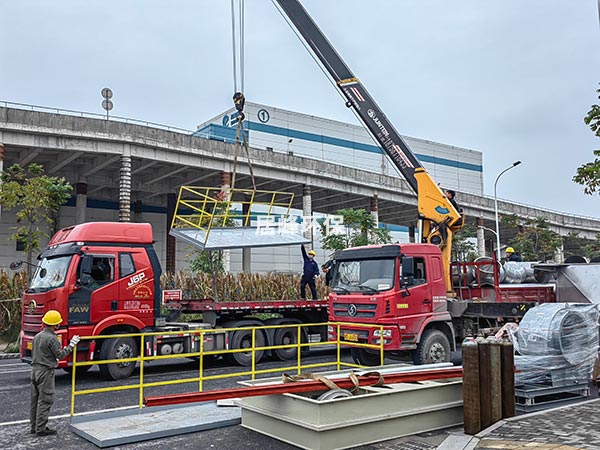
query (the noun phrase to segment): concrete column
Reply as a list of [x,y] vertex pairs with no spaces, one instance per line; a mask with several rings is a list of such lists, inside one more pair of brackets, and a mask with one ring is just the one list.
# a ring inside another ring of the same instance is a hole
[[167,196],[167,213],[166,236],[166,266],[165,268],[167,272],[174,273],[176,268],[176,239],[172,236],[169,233],[175,210],[177,199],[177,194],[173,193],[169,193]]
[[134,202],[134,215],[133,220],[134,222],[139,223],[143,222],[142,211],[142,209],[143,205],[141,200],[138,200]]
[[560,246],[555,250],[554,258],[554,262],[558,264],[560,264],[564,263],[564,241],[562,241]]
[[88,186],[86,182],[79,182],[75,184],[76,200],[76,224],[86,223],[87,194],[87,190]]
[[[231,172],[225,171],[221,171],[221,190],[224,194],[224,199],[229,200],[230,196],[229,195],[231,187]],[[225,273],[230,272],[231,268],[231,250],[222,250],[223,261],[223,265]]]
[[[245,248],[245,246],[242,250],[242,271],[245,273],[251,273],[251,248]],[[251,212],[250,203],[245,203],[242,206],[242,213],[245,221],[245,216]],[[251,196],[249,195],[245,195],[245,202],[250,202]],[[247,225],[250,226],[250,220]]]
[[370,212],[374,219],[376,224],[378,225],[379,223],[378,208],[378,195],[375,193],[370,199]]
[[477,251],[480,256],[486,256],[485,239],[485,233],[483,228],[481,228],[484,224],[484,219],[480,216],[477,220],[477,229],[476,233],[477,245]]
[[409,241],[410,243],[414,243],[416,242],[415,238],[416,230],[416,226],[414,225],[410,225],[409,228]]
[[312,245],[313,238],[312,233],[312,204],[311,189],[309,185],[304,185],[303,188],[302,198],[303,206],[303,224],[305,228],[303,235],[305,238],[310,240]]
[[120,175],[119,184],[119,222],[129,222],[131,219],[131,159],[129,145],[127,145],[124,153],[121,157]]

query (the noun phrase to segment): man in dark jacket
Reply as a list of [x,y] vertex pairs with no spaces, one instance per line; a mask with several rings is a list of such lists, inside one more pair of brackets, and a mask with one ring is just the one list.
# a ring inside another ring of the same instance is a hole
[[329,259],[328,261],[321,266],[321,268],[325,274],[325,282],[326,286],[329,286],[333,277],[334,261],[333,259]]
[[47,428],[49,413],[54,400],[55,382],[55,370],[58,366],[58,360],[62,359],[69,355],[80,340],[80,336],[74,335],[67,347],[61,349],[60,343],[55,333],[56,328],[61,324],[62,318],[59,312],[54,310],[50,310],[41,318],[46,327],[34,337],[32,348],[31,400],[30,415],[31,433],[40,436],[56,435],[56,430]]
[[304,262],[303,265],[303,273],[301,278],[300,291],[302,299],[306,299],[306,284],[310,287],[313,299],[317,301],[318,297],[316,287],[315,279],[319,274],[319,268],[317,263],[314,259],[316,252],[313,250],[307,251],[302,243],[301,248]]
[[521,257],[516,254],[515,253],[513,248],[511,247],[507,247],[505,251],[507,261],[518,262],[522,262],[522,261]]

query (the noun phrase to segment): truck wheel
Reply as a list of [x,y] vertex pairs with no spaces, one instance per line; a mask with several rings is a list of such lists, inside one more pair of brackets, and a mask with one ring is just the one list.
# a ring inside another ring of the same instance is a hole
[[[138,350],[136,342],[132,337],[126,337],[124,338],[108,339],[102,344],[100,352],[100,360],[107,360],[131,358],[138,356]],[[100,373],[103,378],[109,380],[115,380],[127,378],[131,375],[135,368],[136,362],[122,362],[124,363],[106,364],[99,364]]]
[[351,348],[351,356],[354,362],[359,365],[366,366],[379,366],[381,362],[379,352],[374,352],[368,349],[362,348]]
[[450,343],[446,335],[441,331],[433,329],[429,329],[424,332],[416,349],[413,354],[414,363],[418,365],[421,364],[429,364],[447,362],[451,361],[451,348]]
[[[296,345],[298,342],[298,331],[296,327],[291,327],[289,328],[284,328],[276,329],[273,340],[275,345]],[[273,353],[276,358],[280,360],[291,360],[297,358],[297,347],[292,347],[288,348],[274,349]]]
[[[252,346],[252,328],[243,329],[233,332],[230,342],[230,349],[250,349]],[[225,354],[228,360],[243,366],[250,366],[252,363],[252,351],[240,352]],[[265,339],[264,334],[258,330],[255,333],[255,347],[265,347]],[[255,351],[255,362],[258,363],[264,354],[264,350]]]

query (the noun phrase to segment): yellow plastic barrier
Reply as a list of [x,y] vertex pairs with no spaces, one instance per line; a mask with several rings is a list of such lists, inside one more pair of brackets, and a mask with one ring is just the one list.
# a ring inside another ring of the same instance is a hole
[[[89,337],[82,337],[80,342],[130,337],[140,338],[140,354],[136,357],[111,360],[91,361],[73,361],[72,370],[71,406],[70,413],[72,417],[75,413],[75,397],[84,395],[135,389],[139,389],[139,408],[143,408],[144,389],[159,386],[190,383],[198,383],[198,392],[203,392],[203,381],[246,376],[250,376],[253,381],[257,375],[278,372],[288,372],[294,370],[299,376],[304,370],[336,365],[336,370],[346,367],[362,368],[363,366],[342,361],[341,356],[342,347],[356,347],[369,348],[380,352],[380,364],[384,366],[384,339],[380,338],[380,343],[376,345],[343,340],[341,337],[341,326],[361,327],[380,330],[380,336],[383,337],[383,326],[364,324],[337,322],[326,322],[313,324],[289,324],[254,327],[207,329],[184,331],[119,334],[104,335]],[[76,373],[78,367],[125,362],[139,363],[139,382],[134,384],[80,390],[76,390]],[[144,378],[144,367],[146,362],[165,359],[198,358],[198,377],[156,382],[146,382]],[[198,338],[200,343],[199,352],[151,356],[143,355],[146,338],[156,336],[180,335],[184,333]],[[202,356],[219,355],[225,355],[240,352],[251,352],[252,358],[249,370],[238,371],[219,375],[204,375],[204,361]],[[219,334],[247,329],[252,329],[252,347],[241,349],[226,349],[204,352],[204,337],[209,334]],[[256,369],[256,351],[296,348],[297,357],[295,365],[291,366],[263,369]],[[256,347],[256,332],[276,328],[297,328],[297,339],[295,344]],[[302,348],[306,347],[330,345],[336,345],[336,361],[306,364],[302,364]],[[332,327],[336,329],[337,340],[333,341],[311,342],[302,342],[302,328],[318,326]],[[73,354],[77,354],[76,347]]]

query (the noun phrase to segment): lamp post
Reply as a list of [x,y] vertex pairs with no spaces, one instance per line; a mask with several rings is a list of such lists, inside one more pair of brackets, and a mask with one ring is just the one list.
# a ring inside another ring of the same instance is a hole
[[496,252],[497,256],[497,260],[500,261],[501,257],[500,250],[500,244],[499,221],[498,211],[497,192],[497,184],[499,179],[504,173],[513,168],[521,164],[521,161],[515,161],[512,165],[505,169],[496,177],[494,185],[494,194],[495,216],[496,235],[497,247]]

